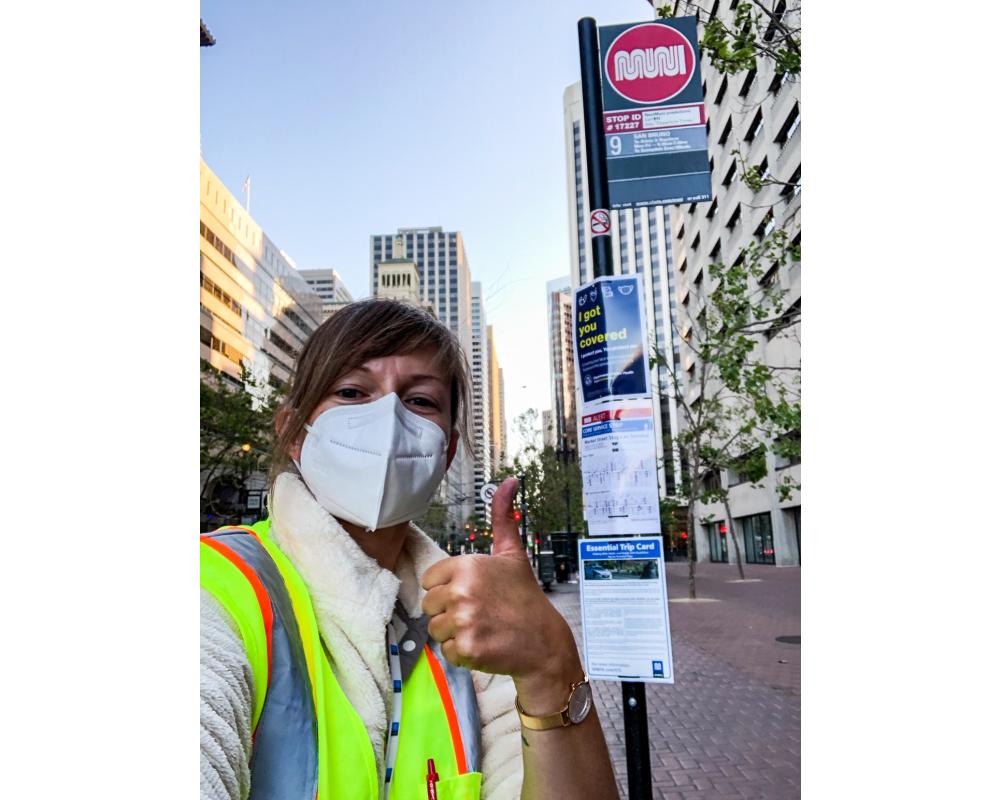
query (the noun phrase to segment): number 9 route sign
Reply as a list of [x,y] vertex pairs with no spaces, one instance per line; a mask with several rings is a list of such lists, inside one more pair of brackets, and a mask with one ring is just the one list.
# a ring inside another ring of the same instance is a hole
[[611,209],[621,209],[663,204],[698,202],[711,199],[711,176],[709,166],[704,97],[702,91],[695,17],[683,17],[609,26],[599,28],[606,152]]

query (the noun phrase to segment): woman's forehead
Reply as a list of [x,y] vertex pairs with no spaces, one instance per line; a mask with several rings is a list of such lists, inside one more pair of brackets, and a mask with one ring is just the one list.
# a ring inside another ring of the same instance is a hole
[[357,371],[377,377],[387,377],[391,376],[415,380],[426,380],[438,382],[446,386],[449,384],[449,374],[431,347],[412,352],[369,359],[351,371]]

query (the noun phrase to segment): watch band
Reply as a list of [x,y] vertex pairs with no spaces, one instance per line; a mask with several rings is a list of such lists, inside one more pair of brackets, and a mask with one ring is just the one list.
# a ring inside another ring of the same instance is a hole
[[523,726],[531,730],[546,730],[558,727],[568,727],[572,722],[567,714],[573,694],[578,687],[588,682],[586,675],[583,680],[573,683],[570,688],[566,703],[559,711],[543,716],[536,716],[527,714],[520,704],[519,697],[515,697],[515,705]]

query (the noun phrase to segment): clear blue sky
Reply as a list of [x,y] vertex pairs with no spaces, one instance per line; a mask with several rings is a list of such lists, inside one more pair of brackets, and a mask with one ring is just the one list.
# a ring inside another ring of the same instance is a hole
[[202,0],[201,13],[218,44],[201,50],[201,145],[206,162],[238,197],[245,177],[251,175],[251,213],[272,240],[302,268],[335,267],[356,297],[368,294],[368,236],[402,227],[438,225],[463,232],[473,278],[484,284],[488,322],[495,326],[499,359],[505,373],[508,423],[525,408],[549,408],[544,283],[570,271],[562,107],[563,90],[579,78],[576,21],[593,15],[600,25],[652,18],[653,11],[647,0],[515,0],[493,3],[429,0],[425,2],[261,2],[257,0]]

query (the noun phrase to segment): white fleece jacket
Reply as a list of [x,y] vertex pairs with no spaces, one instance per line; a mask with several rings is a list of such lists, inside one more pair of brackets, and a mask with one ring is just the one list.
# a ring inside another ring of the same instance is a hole
[[[337,679],[368,731],[379,770],[383,767],[384,746],[392,694],[384,635],[398,597],[411,617],[420,617],[423,592],[419,579],[432,564],[448,555],[412,524],[394,573],[384,569],[366,555],[337,521],[317,503],[298,477],[287,472],[276,480],[271,506],[271,537],[300,573],[310,592],[322,638],[327,647]],[[245,800],[249,793],[253,686],[252,672],[233,620],[211,595],[202,590],[201,635],[201,795],[204,800]],[[482,800],[512,800],[519,797],[523,777],[520,725],[514,705],[515,690],[511,678],[472,672],[482,724]]]

